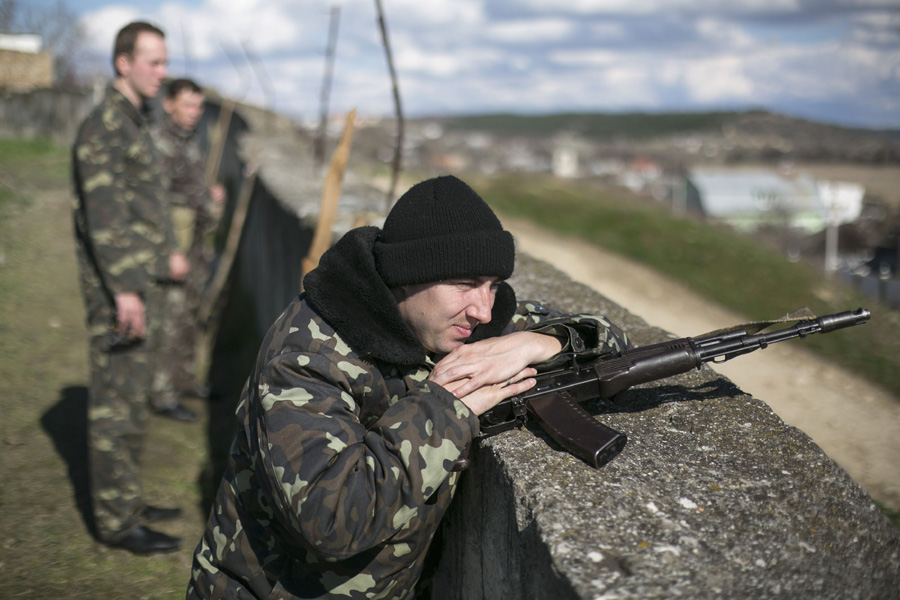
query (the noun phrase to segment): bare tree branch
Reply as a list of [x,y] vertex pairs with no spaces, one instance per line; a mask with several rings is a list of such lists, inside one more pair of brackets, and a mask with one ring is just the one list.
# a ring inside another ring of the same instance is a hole
[[379,25],[382,36],[386,57],[391,78],[397,124],[397,133],[393,159],[391,180],[386,198],[386,208],[385,213],[389,212],[392,205],[401,169],[402,151],[404,140],[404,121],[397,77],[395,69],[382,5],[380,0],[375,0]]

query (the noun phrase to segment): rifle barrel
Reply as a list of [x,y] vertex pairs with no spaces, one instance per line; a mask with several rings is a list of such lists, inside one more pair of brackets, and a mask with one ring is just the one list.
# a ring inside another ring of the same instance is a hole
[[836,330],[864,323],[870,319],[870,312],[866,309],[860,308],[855,311],[846,311],[802,321],[791,327],[764,334],[732,336],[724,337],[720,339],[713,338],[705,339],[704,344],[697,349],[701,362],[707,362],[722,358],[719,362],[766,347],[770,344],[818,333],[826,333]]

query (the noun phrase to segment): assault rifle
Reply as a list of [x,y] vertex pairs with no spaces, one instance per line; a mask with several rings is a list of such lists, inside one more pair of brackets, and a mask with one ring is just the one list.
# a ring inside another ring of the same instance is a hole
[[[817,317],[804,307],[777,320],[751,323],[713,332],[694,338],[683,338],[626,350],[618,357],[581,359],[575,354],[568,366],[538,374],[536,386],[523,394],[506,399],[480,416],[482,435],[492,435],[523,425],[530,415],[564,448],[596,468],[600,468],[618,455],[627,443],[627,436],[602,424],[580,406],[578,402],[599,398],[610,398],[629,387],[688,372],[708,362],[720,363],[778,342],[819,333],[825,333],[864,323],[870,319],[870,312],[865,308]],[[791,323],[797,324],[767,333],[759,333],[775,324]]]

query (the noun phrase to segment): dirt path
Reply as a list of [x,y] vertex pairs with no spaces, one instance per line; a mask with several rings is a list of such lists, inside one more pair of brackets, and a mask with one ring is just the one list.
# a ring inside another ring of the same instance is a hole
[[[895,510],[900,509],[900,402],[884,390],[833,366],[804,349],[801,341],[791,341],[714,367],[746,392],[766,402],[783,420],[805,432],[868,491],[873,498]],[[520,250],[546,261],[575,280],[589,286],[647,322],[679,336],[691,336],[749,320],[715,305],[657,272],[586,243],[552,234],[529,223],[505,217],[503,223],[515,236]],[[797,307],[784,307],[786,312]]]

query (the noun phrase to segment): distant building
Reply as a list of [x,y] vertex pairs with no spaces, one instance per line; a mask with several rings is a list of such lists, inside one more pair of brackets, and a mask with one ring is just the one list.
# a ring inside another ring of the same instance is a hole
[[838,224],[853,221],[859,216],[865,189],[861,185],[848,183],[818,182],[810,176],[802,174],[789,175],[767,170],[696,169],[689,173],[688,195],[696,195],[688,201],[695,202],[706,216],[723,221],[741,230],[754,230],[766,225],[790,228],[810,233],[821,231],[829,224]]
[[661,168],[655,161],[648,158],[636,158],[629,162],[626,169],[618,175],[617,179],[618,183],[634,192],[639,193],[644,191],[655,182],[659,179],[663,172]]
[[591,154],[593,150],[593,144],[586,140],[572,133],[564,132],[555,136],[550,145],[550,170],[554,176],[562,178],[576,178],[583,176],[583,168],[582,164]]
[[854,221],[859,217],[862,211],[863,200],[865,195],[865,188],[862,184],[840,181],[817,181],[817,188],[818,195],[823,206],[824,216],[827,224],[837,226]]
[[42,45],[41,36],[34,34],[6,34],[0,33],[0,90],[7,91],[24,92],[36,89],[51,87],[53,82],[53,59],[51,53],[42,51]]
[[554,176],[562,178],[573,178],[579,176],[579,165],[577,149],[571,145],[560,144],[553,149],[552,160],[552,171]]
[[36,34],[16,34],[0,33],[0,49],[34,54],[42,51],[42,40],[40,35]]

